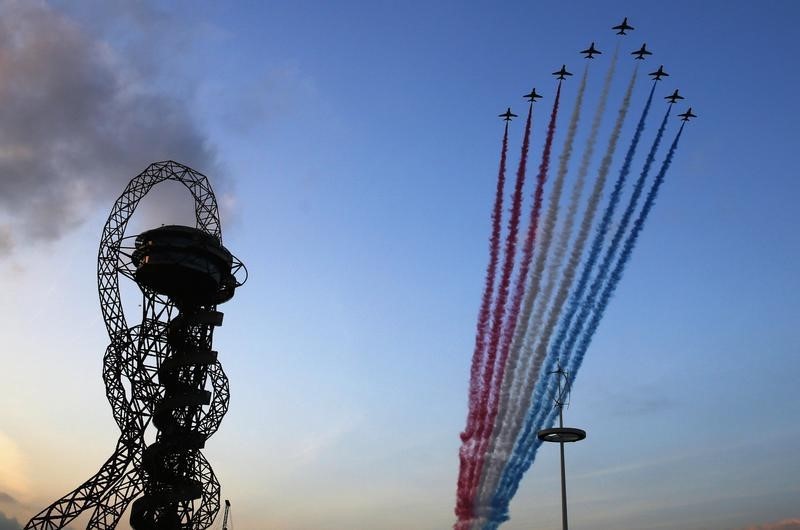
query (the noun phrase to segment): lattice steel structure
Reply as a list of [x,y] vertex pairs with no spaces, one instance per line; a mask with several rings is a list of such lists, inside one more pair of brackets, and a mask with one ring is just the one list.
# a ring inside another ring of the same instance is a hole
[[[246,281],[246,268],[221,244],[221,229],[215,196],[206,176],[174,161],[154,163],[131,181],[115,203],[103,230],[98,259],[98,285],[102,313],[110,339],[103,361],[103,379],[114,418],[121,432],[115,451],[94,476],[32,518],[24,528],[28,530],[61,530],[83,512],[91,512],[87,529],[114,529],[131,502],[131,526],[137,530],[197,530],[209,528],[220,508],[220,486],[210,466],[200,451],[209,437],[217,430],[230,402],[228,380],[212,346],[213,328],[222,324],[222,314],[215,308],[232,297],[236,288]],[[195,200],[196,227],[164,226],[127,238],[124,231],[139,202],[155,185],[166,180],[181,182]],[[129,327],[124,316],[119,287],[119,276],[130,278],[140,287],[143,296],[141,324]],[[146,442],[145,433],[151,423],[157,432],[153,443]]]

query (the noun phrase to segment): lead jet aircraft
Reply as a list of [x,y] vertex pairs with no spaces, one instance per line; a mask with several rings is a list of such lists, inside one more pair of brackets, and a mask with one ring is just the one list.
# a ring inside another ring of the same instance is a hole
[[645,55],[652,55],[652,52],[648,51],[646,48],[646,43],[644,43],[640,49],[630,53],[634,55],[638,56],[634,58],[638,59],[643,60]]
[[684,97],[680,95],[679,96],[678,89],[675,89],[674,93],[670,96],[666,96],[665,99],[670,100],[668,101],[672,104],[676,103],[678,99],[684,99]]
[[662,79],[660,78],[664,76],[668,76],[670,75],[663,70],[663,65],[661,65],[657,71],[649,73],[648,75],[653,76],[655,81],[658,81]]
[[681,121],[687,122],[692,118],[694,118],[698,116],[692,113],[692,109],[690,106],[689,109],[684,113],[677,115],[683,119]]
[[620,25],[618,25],[611,28],[614,30],[620,30],[616,32],[619,35],[626,35],[626,30],[633,30],[634,28],[627,23],[628,20],[626,16]]
[[508,122],[512,120],[513,118],[517,117],[517,115],[512,113],[510,109],[510,107],[508,107],[506,112],[498,115],[498,117],[500,117],[504,119],[504,121]]
[[565,76],[572,76],[573,74],[568,72],[565,67],[565,65],[562,65],[562,68],[558,71],[552,73],[552,75],[557,76],[557,79],[561,80],[565,80]]
[[535,89],[534,87],[530,93],[523,96],[525,98],[532,103],[534,103],[537,99],[542,98],[542,96],[536,93]]
[[592,59],[594,58],[594,54],[602,54],[602,52],[598,50],[594,47],[594,42],[592,42],[589,48],[585,49],[580,52],[581,54],[585,54],[585,58]]

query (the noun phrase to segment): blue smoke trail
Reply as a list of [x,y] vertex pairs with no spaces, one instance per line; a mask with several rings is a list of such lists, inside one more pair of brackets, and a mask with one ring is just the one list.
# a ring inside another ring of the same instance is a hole
[[[587,297],[582,301],[579,315],[570,331],[569,338],[561,353],[560,360],[564,365],[572,360],[572,352],[591,311],[595,308],[595,303],[600,293],[631,219],[634,213],[662,139],[672,107],[671,103],[665,113],[642,170],[635,184],[634,189],[610,245],[606,251],[597,274],[591,285]],[[550,395],[555,387],[551,377],[547,382],[548,390],[543,394]],[[587,328],[581,340],[580,345],[585,339],[585,335],[591,332]],[[572,372],[571,366],[567,371]],[[536,425],[537,430],[542,427]]]
[[591,287],[587,297],[582,304],[579,316],[570,333],[570,338],[562,353],[561,360],[571,359],[571,353],[580,333],[582,325],[586,322],[590,311],[595,308],[595,302],[602,288],[620,244],[634,213],[659,146],[669,117],[672,105],[669,105],[656,136],[641,173],[636,183],[631,197],[610,245],[606,252],[597,275]]
[[[598,326],[607,302],[603,302],[608,286],[614,281],[613,274],[605,289],[601,292],[627,228],[634,213],[665,131],[668,119],[671,113],[672,104],[670,104],[663,118],[644,165],[624,213],[610,245],[606,252],[597,275],[591,287],[587,298],[582,302],[581,311],[575,325],[571,331],[568,343],[562,353],[561,360],[564,364],[568,364],[567,370],[571,383],[581,364],[584,355]],[[588,325],[582,335],[576,352],[572,355],[574,344],[581,330],[581,323],[585,323],[592,309],[595,310]],[[551,410],[544,423],[550,426],[555,419],[555,410]],[[549,379],[547,395],[551,394],[556,385]],[[535,426],[537,430],[543,428],[541,423]],[[599,295],[602,301],[595,305]],[[623,256],[627,247],[623,246]],[[599,305],[603,305],[603,309],[598,310]]]
[[585,264],[575,292],[571,295],[569,307],[560,322],[559,331],[544,368],[540,373],[534,397],[523,429],[517,440],[512,458],[507,466],[495,495],[495,506],[506,506],[517,490],[521,477],[530,466],[535,458],[535,448],[538,448],[538,441],[533,432],[535,425],[541,421],[545,409],[548,405],[543,402],[543,397],[550,371],[555,363],[563,354],[561,350],[574,316],[579,307],[590,276],[599,255],[615,210],[617,206],[639,142],[652,101],[655,89],[654,83],[642,113],[619,175],[612,192],[592,244],[589,256]]
[[659,172],[650,189],[641,212],[635,221],[632,229],[625,241],[622,252],[613,270],[598,302],[595,307],[595,311],[585,333],[582,338],[578,348],[570,362],[569,369],[569,375],[571,382],[580,367],[593,335],[621,278],[635,246],[639,235],[654,204],[663,181],[672,161],[680,139],[685,123],[679,129]]
[[[573,382],[594,334],[613,294],[622,277],[625,268],[630,259],[631,255],[649,214],[654,204],[661,186],[674,157],[685,124],[682,124],[671,145],[667,155],[649,191],[641,211],[625,241],[620,255],[596,306],[592,317],[582,338],[578,348],[570,362],[569,369],[569,386]],[[557,408],[553,407],[542,427],[548,427],[554,425],[557,415]],[[537,437],[532,448],[533,455],[542,442]],[[495,523],[486,527],[495,530],[502,521]],[[526,467],[523,473],[530,467],[531,460]]]
[[492,500],[491,511],[487,519],[502,521],[507,512],[508,503],[498,499],[498,484],[510,458],[513,454],[512,450],[515,442],[528,414],[539,372],[547,357],[547,347],[556,327],[564,305],[568,300],[571,287],[590,233],[597,208],[602,197],[602,193],[630,104],[632,92],[637,76],[638,68],[635,68],[628,84],[611,133],[605,153],[602,158],[594,184],[572,249],[544,328],[540,332],[541,336],[537,341],[535,351],[526,354],[526,367],[521,368],[525,381],[523,387],[516,390],[517,401],[510,422],[510,435],[513,431],[513,437],[506,441],[503,451],[504,464],[500,469],[492,490]]
[[[635,221],[632,229],[625,241],[622,252],[613,270],[598,302],[595,307],[595,311],[582,338],[578,348],[570,362],[569,369],[569,385],[573,382],[576,374],[582,363],[583,359],[601,319],[630,259],[639,235],[654,204],[667,171],[671,164],[684,128],[685,122],[681,126],[672,143],[660,170],[649,191],[643,207],[638,217]],[[555,421],[558,412],[554,406],[547,419],[546,425],[551,426]]]

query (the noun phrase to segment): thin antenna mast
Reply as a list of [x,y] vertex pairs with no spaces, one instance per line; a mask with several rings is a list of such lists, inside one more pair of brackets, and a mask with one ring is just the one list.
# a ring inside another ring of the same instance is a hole
[[558,388],[556,396],[554,398],[554,402],[559,411],[559,427],[540,430],[537,435],[540,440],[547,442],[556,442],[560,444],[560,459],[562,506],[562,526],[563,530],[568,530],[567,503],[565,469],[564,443],[576,442],[582,440],[586,437],[586,432],[580,429],[574,428],[564,427],[563,420],[563,410],[565,403],[567,403],[570,390],[570,382],[568,373],[565,371],[559,362],[558,369],[549,373],[554,374],[558,377]]

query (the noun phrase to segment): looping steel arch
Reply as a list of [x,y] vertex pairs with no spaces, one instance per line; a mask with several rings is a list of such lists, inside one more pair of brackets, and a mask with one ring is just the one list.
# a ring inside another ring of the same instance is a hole
[[[218,428],[229,404],[228,380],[211,346],[214,327],[221,324],[222,314],[216,311],[216,305],[228,299],[242,282],[232,276],[245,268],[221,246],[221,229],[215,196],[206,176],[175,161],[156,162],[132,179],[115,203],[102,232],[97,269],[100,304],[110,342],[103,359],[103,378],[109,403],[120,434],[115,450],[95,475],[32,518],[24,530],[54,530],[63,528],[83,512],[91,512],[87,529],[114,529],[132,501],[131,525],[138,530],[160,529],[197,530],[209,528],[219,509],[220,485],[201,450],[205,442]],[[187,229],[190,234],[201,233],[232,259],[230,280],[213,300],[190,303],[177,301],[137,278],[136,251],[126,246],[125,229],[141,199],[156,185],[167,180],[178,181],[187,188],[195,202],[196,229]],[[129,327],[123,311],[119,285],[119,276],[125,276],[137,282],[143,293],[143,315],[141,324]],[[147,444],[144,433],[151,424],[159,430],[155,441]],[[205,385],[210,379],[211,391],[205,391]]]
[[112,343],[124,336],[127,328],[119,291],[119,274],[126,272],[128,263],[119,262],[122,257],[120,250],[126,227],[141,199],[156,185],[167,180],[179,181],[190,191],[195,203],[196,226],[204,232],[214,236],[221,242],[221,230],[216,199],[206,176],[174,161],[166,161],[152,164],[140,174],[132,179],[115,203],[103,229],[98,257],[98,285],[101,309],[108,333]]

